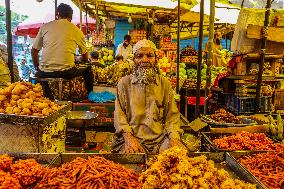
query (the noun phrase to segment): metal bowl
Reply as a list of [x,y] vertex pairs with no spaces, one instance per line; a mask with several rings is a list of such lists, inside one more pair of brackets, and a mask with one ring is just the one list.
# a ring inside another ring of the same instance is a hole
[[99,114],[88,111],[68,111],[67,114],[66,123],[68,127],[86,127],[93,126],[95,122],[95,120],[98,115]]

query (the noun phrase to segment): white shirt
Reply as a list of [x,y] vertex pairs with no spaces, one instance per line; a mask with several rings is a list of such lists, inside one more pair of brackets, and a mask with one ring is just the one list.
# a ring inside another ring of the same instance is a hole
[[124,60],[126,60],[128,58],[129,54],[133,54],[133,50],[131,45],[129,44],[126,48],[122,45],[124,44],[122,42],[119,46],[118,44],[117,53],[116,51],[116,56],[120,55],[123,56]]
[[78,46],[81,54],[85,54],[87,52],[84,34],[82,32],[79,28],[70,22],[66,19],[58,19],[60,20],[55,20],[45,24],[41,27],[37,35],[34,43],[32,47],[40,51],[43,47],[42,57],[39,63],[39,69],[42,71],[47,72],[60,71],[67,70],[75,66],[75,57],[76,47]]

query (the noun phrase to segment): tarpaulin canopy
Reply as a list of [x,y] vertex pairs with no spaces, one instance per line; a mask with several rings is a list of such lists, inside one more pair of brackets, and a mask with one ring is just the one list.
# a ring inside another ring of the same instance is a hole
[[[236,24],[240,10],[240,9],[238,5],[233,6],[225,3],[226,4],[216,2],[215,5],[215,29],[218,29],[224,31],[224,34],[230,32],[234,29],[232,25]],[[200,4],[200,0],[197,0],[198,4],[197,4],[191,8],[188,12],[182,15],[181,14],[180,20],[189,22],[192,24],[183,24],[186,26],[181,28],[180,34],[180,38],[183,39],[187,39],[197,37],[198,35]],[[210,0],[205,0],[204,3],[204,14],[205,14],[204,18],[203,35],[207,36],[209,32],[208,23],[209,25],[210,5]],[[171,29],[171,34],[174,39],[176,39],[177,35],[176,36],[177,23],[173,23]]]
[[[234,6],[226,4],[224,4],[216,2],[215,5],[215,13],[216,23],[221,23],[236,24],[240,10],[241,9],[237,6]],[[210,15],[210,0],[205,0],[204,3],[204,14]],[[200,4],[197,4],[190,10],[196,12],[200,12]]]
[[[30,18],[23,22],[18,25],[15,31],[15,35],[22,36],[29,36],[33,38],[36,37],[37,34],[39,30],[42,25],[51,21],[54,20],[54,14],[49,14],[42,18]],[[96,21],[92,18],[87,17],[88,23],[88,30],[91,31],[95,30],[96,26]],[[78,27],[80,27],[80,18],[76,17],[73,16],[72,23],[76,25]],[[85,17],[83,20],[82,26],[82,30],[86,35],[86,28]]]
[[[166,21],[175,20],[177,13],[177,2],[173,2],[172,0],[147,0],[143,1],[123,0],[87,0],[89,1],[83,0],[72,0],[78,7],[85,11],[87,11],[89,15],[95,16],[98,10],[98,16],[106,16],[111,19],[122,18],[126,18],[130,17],[135,19],[136,18],[141,18],[146,19],[150,18],[154,15],[156,20],[161,23]],[[181,9],[183,15],[186,12],[186,8],[182,6]]]

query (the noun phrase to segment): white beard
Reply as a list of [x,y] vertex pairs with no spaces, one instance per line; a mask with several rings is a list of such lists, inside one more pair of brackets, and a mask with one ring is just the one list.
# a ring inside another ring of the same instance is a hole
[[141,67],[140,65],[136,64],[134,64],[133,69],[133,76],[138,80],[136,81],[140,84],[150,85],[149,84],[155,83],[156,79],[156,77],[159,73],[159,70],[157,66],[156,65],[153,67],[149,68]]

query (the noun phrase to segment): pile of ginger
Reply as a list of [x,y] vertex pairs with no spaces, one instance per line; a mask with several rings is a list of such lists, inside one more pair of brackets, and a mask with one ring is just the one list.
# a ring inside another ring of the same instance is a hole
[[7,88],[0,89],[0,113],[11,114],[21,115],[38,116],[42,117],[43,116],[47,116],[52,113],[58,110],[60,106],[54,102],[44,97],[42,88],[40,84],[33,85],[32,83],[28,82],[18,82],[10,84]]

